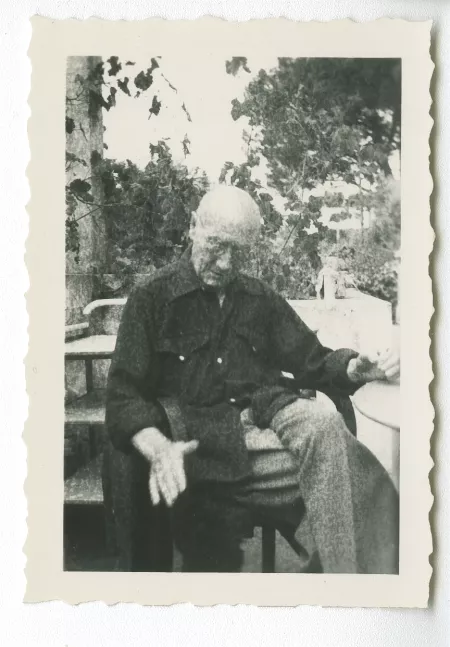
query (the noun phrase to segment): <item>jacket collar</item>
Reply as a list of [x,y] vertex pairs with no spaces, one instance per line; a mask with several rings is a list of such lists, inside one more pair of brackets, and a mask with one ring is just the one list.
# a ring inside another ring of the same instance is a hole
[[240,273],[236,278],[232,285],[233,289],[237,291],[242,291],[252,295],[260,295],[264,294],[264,289],[263,285],[260,280],[257,279],[244,274]]
[[182,255],[176,264],[175,272],[172,275],[169,284],[170,293],[169,296],[169,300],[173,300],[196,290],[202,289],[202,285],[196,273],[191,260],[191,247],[189,247]]

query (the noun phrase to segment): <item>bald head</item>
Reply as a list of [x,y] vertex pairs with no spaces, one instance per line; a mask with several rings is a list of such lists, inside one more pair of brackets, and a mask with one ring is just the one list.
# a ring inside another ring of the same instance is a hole
[[252,238],[258,235],[260,227],[260,214],[258,206],[248,193],[234,186],[220,185],[205,194],[200,203],[196,215],[196,225],[208,229],[224,229],[236,231]]
[[248,253],[252,245],[256,242],[260,229],[260,214],[258,206],[248,193],[236,187],[221,185],[206,193],[203,197],[197,210],[192,216],[190,235],[192,242],[192,262],[199,277],[205,284],[219,288],[225,286],[236,274],[242,261]]

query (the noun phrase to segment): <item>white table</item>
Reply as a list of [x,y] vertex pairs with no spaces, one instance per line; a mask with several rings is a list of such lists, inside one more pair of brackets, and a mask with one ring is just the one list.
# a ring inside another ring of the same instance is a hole
[[401,410],[400,386],[398,382],[393,383],[377,381],[366,384],[360,388],[352,398],[357,422],[357,438],[372,451],[389,473],[397,489],[399,485],[399,458]]

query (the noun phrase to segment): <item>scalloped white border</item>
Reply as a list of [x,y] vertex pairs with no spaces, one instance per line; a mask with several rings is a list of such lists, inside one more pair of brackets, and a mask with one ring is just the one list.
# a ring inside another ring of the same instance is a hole
[[[208,17],[195,21],[170,21],[155,19],[138,22],[107,22],[96,19],[57,21],[34,17],[30,57],[33,62],[29,130],[31,157],[28,173],[31,188],[30,229],[26,258],[31,284],[27,299],[30,320],[30,348],[27,360],[27,386],[30,399],[29,417],[24,435],[28,449],[28,476],[24,487],[28,499],[27,580],[26,601],[63,600],[71,603],[98,600],[111,604],[121,601],[164,605],[187,601],[200,605],[226,604],[354,606],[387,607],[426,607],[431,571],[429,561],[432,545],[428,516],[433,500],[428,477],[432,464],[429,448],[433,425],[433,410],[428,389],[433,376],[429,350],[429,324],[433,311],[431,282],[428,267],[434,236],[430,223],[430,198],[432,183],[429,167],[429,138],[432,125],[429,87],[433,68],[429,53],[431,24],[384,19],[360,24],[350,21],[296,23],[282,18],[234,23]],[[401,522],[401,559],[399,576],[374,576],[263,574],[218,575],[95,573],[71,573],[62,571],[62,474],[64,291],[64,133],[63,128],[65,61],[66,55],[117,54],[149,50],[161,54],[207,54],[208,49],[223,50],[225,56],[270,48],[278,55],[306,56],[401,56],[403,61],[402,192],[402,351]]]

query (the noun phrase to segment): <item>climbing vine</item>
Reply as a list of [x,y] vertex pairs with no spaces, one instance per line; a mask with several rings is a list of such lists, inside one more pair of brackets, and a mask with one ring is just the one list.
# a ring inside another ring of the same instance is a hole
[[[66,95],[66,116],[65,120],[66,142],[66,177],[68,178],[65,189],[66,197],[66,251],[73,253],[75,261],[79,262],[80,251],[79,220],[94,214],[107,206],[103,201],[96,202],[92,192],[92,178],[102,178],[103,152],[94,150],[89,161],[75,154],[74,137],[81,136],[87,138],[82,122],[75,117],[77,104],[89,105],[89,119],[97,119],[99,110],[109,111],[116,106],[116,95],[120,92],[131,98],[137,98],[149,91],[153,85],[155,71],[160,68],[158,57],[152,58],[150,66],[143,70],[135,71],[135,62],[128,60],[124,62],[117,56],[112,56],[106,60],[93,65],[86,75],[76,74],[74,81],[72,93]],[[148,112],[149,119],[158,116],[162,105],[156,91],[152,97]],[[182,143],[185,155],[189,153],[189,141],[186,135]],[[81,204],[87,205],[91,208],[79,215],[77,207]],[[161,72],[161,77],[173,91],[177,90]],[[184,103],[182,109],[190,122],[190,115]],[[106,150],[108,145],[101,143]]]

